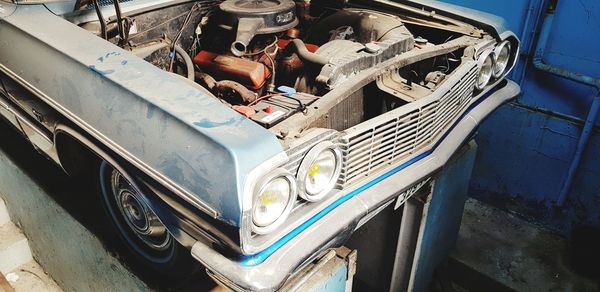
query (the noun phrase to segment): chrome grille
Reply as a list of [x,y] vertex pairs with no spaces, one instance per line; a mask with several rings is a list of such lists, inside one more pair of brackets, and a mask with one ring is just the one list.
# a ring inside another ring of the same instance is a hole
[[[114,5],[114,1],[112,0],[98,0],[98,2],[99,6],[103,7],[106,6],[110,6]],[[134,0],[120,0],[119,3],[123,3],[132,1]],[[95,8],[94,7],[93,5],[90,5],[86,8],[91,9]]]
[[473,97],[473,90],[476,78],[477,68],[472,62],[458,68],[452,76],[434,93],[418,101],[409,104],[347,130],[345,135],[340,138],[344,155],[343,168],[339,183],[342,188],[375,172],[388,165],[403,159],[431,144],[463,111],[470,103]]

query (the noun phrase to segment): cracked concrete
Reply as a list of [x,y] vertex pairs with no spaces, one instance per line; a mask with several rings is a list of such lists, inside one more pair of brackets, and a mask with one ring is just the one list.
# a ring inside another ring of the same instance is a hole
[[[457,245],[452,255],[453,265],[462,265],[470,270],[480,274],[488,281],[495,281],[494,287],[502,286],[503,290],[512,291],[600,291],[600,282],[576,274],[570,266],[570,261],[567,250],[567,239],[527,222],[513,215],[470,198],[466,205]],[[471,291],[475,291],[473,287],[469,288],[469,281],[465,279],[465,283],[457,283]],[[477,289],[485,288],[480,285]]]

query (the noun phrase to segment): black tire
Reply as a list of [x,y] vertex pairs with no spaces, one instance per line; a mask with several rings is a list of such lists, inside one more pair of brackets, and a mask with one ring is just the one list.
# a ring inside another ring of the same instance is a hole
[[[177,242],[151,209],[140,189],[133,179],[119,167],[115,167],[103,160],[99,166],[99,186],[104,208],[115,229],[131,254],[138,264],[133,266],[139,266],[146,277],[160,286],[166,282],[174,280],[179,281],[186,280],[198,270],[199,264],[192,258],[189,250]],[[144,226],[148,226],[144,233]],[[156,275],[161,278],[152,278]]]

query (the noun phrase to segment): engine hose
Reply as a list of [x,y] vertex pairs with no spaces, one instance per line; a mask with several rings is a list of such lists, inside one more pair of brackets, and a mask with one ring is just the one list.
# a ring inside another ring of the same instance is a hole
[[182,48],[178,45],[175,45],[174,48],[176,53],[180,55],[182,58],[186,66],[187,74],[187,78],[193,81],[195,77],[194,72],[194,65],[192,60],[188,53]]
[[304,61],[315,64],[321,65],[323,66],[329,63],[329,59],[326,58],[317,54],[310,52],[306,47],[303,41],[299,39],[294,39],[292,42],[296,51],[296,52],[300,58]]
[[211,75],[201,72],[196,72],[195,75],[195,77],[203,82],[210,91],[214,90],[216,85],[216,81]]
[[236,81],[228,80],[216,81],[213,77],[208,74],[201,72],[196,72],[195,76],[205,84],[208,89],[214,92],[223,93],[228,91],[232,91],[238,94],[245,103],[249,103],[254,101],[257,97],[255,93]]
[[249,103],[254,101],[257,97],[255,93],[251,91],[241,84],[237,82],[229,80],[223,80],[217,82],[215,87],[217,91],[223,92],[229,90],[236,92],[242,99],[245,103]]
[[101,31],[101,35],[103,39],[108,40],[107,31],[107,27],[106,20],[105,20],[101,11],[100,4],[99,6],[98,0],[92,0],[93,5],[97,15],[100,25]]
[[117,26],[120,39],[119,41],[124,43],[126,40],[125,28],[123,25],[123,20],[121,12],[120,4],[119,0],[114,0],[113,2],[115,10],[115,12],[117,20]]

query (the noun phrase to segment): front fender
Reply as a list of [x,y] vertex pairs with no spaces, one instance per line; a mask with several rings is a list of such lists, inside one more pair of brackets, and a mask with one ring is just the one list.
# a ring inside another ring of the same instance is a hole
[[145,173],[211,216],[235,226],[240,226],[243,186],[249,173],[263,162],[283,152],[282,146],[273,134],[225,106],[210,94],[167,72],[161,70],[141,59],[53,14],[41,5],[18,6],[13,14],[3,19],[0,30],[0,69],[86,132]]

